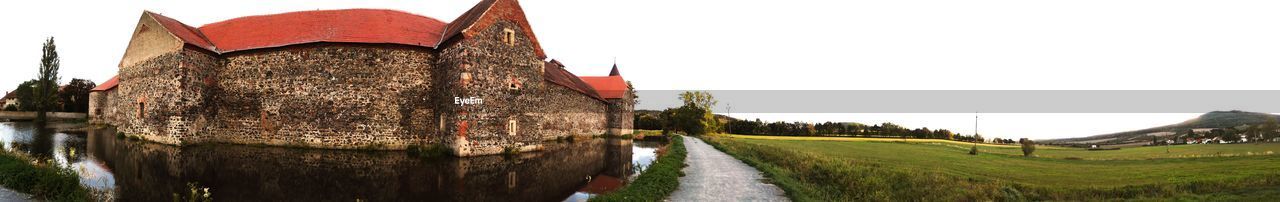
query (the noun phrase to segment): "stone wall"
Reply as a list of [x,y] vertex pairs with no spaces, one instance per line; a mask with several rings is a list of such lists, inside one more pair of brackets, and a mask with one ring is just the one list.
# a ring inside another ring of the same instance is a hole
[[178,51],[166,53],[140,62],[132,66],[121,67],[118,75],[120,82],[113,95],[109,93],[106,98],[113,107],[112,114],[106,115],[110,123],[121,126],[120,130],[125,133],[168,144],[182,144],[182,139],[192,137],[191,128],[186,121],[197,115],[196,111],[202,104],[203,86],[198,84],[201,76],[208,74],[217,65],[216,58],[209,53],[189,48],[185,48]]
[[430,105],[433,101],[430,95],[433,54],[427,49],[386,45],[316,44],[232,54],[226,57],[225,65],[216,76],[205,114],[201,121],[206,129],[201,136],[203,142],[218,142],[336,148],[401,149],[409,145],[434,142],[435,124],[431,124],[436,116]]

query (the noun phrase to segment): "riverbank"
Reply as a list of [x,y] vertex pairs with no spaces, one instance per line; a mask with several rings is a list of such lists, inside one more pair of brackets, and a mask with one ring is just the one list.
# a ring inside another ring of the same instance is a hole
[[[707,142],[761,170],[776,184],[786,190],[789,197],[796,201],[937,200],[945,201],[1082,200],[1087,201],[1133,199],[1158,200],[1205,200],[1248,201],[1277,197],[1277,191],[1264,191],[1280,185],[1280,156],[1268,155],[1197,158],[1167,158],[1164,151],[1151,151],[1141,154],[1131,151],[1121,154],[1113,154],[1109,151],[1081,152],[1093,156],[1079,159],[1031,158],[1005,154],[994,147],[983,147],[977,156],[967,154],[968,148],[932,142],[842,141],[795,138],[770,138],[718,135],[704,138]],[[1127,160],[1086,160],[1091,159],[1113,159],[1120,156]],[[1139,160],[1142,155],[1153,157]]]
[[88,190],[81,186],[78,175],[73,171],[69,169],[58,168],[48,163],[42,163],[26,156],[6,151],[0,151],[0,185],[12,190],[33,195],[41,199],[52,201],[86,201],[90,199]]
[[679,136],[671,136],[670,144],[661,154],[655,162],[649,165],[649,167],[632,182],[626,186],[611,193],[589,199],[591,201],[661,201],[673,192],[679,187],[679,177],[684,175],[681,171],[684,167],[687,154],[683,139]]

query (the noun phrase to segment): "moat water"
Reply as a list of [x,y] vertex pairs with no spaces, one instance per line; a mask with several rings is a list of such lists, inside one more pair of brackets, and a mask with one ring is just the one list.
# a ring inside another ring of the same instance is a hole
[[445,157],[426,159],[411,156],[402,151],[362,151],[307,149],[238,145],[200,145],[181,147],[117,138],[113,129],[92,129],[82,132],[57,132],[53,129],[40,129],[31,123],[0,122],[0,142],[5,150],[23,152],[77,170],[85,187],[107,191],[119,201],[172,201],[174,193],[186,193],[190,182],[209,188],[216,201],[400,201],[583,201],[598,194],[610,192],[625,185],[652,162],[662,142],[598,138],[583,140],[548,143],[545,151],[523,153],[515,156]]

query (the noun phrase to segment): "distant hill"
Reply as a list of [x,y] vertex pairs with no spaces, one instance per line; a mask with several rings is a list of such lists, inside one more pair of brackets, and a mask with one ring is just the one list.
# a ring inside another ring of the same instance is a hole
[[1276,118],[1280,119],[1280,115],[1273,114],[1232,110],[1234,111],[1215,111],[1204,114],[1198,117],[1180,123],[1138,130],[1076,138],[1072,138],[1045,140],[1040,142],[1055,143],[1104,144],[1117,144],[1137,142],[1150,141],[1152,135],[1167,135],[1175,131],[1184,131],[1188,129],[1203,128],[1219,128],[1234,127],[1244,125],[1264,124],[1268,118]]

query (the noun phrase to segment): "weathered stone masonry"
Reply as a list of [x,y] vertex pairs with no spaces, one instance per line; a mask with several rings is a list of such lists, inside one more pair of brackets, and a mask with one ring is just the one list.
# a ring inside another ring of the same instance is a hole
[[[486,0],[448,25],[432,19],[396,11],[366,10],[309,11],[235,19],[195,28],[157,14],[145,11],[120,67],[118,77],[92,92],[92,122],[115,125],[124,133],[167,144],[236,143],[347,149],[402,149],[412,145],[444,144],[459,156],[494,154],[510,149],[539,150],[544,141],[567,137],[619,134],[630,132],[630,117],[631,105],[602,97],[597,90],[562,68],[558,62],[547,62],[516,0]],[[409,20],[404,29],[416,29],[406,34],[360,33],[364,25],[338,19],[313,17],[334,15]],[[252,27],[278,18],[307,19],[333,23],[318,27]],[[301,33],[323,29],[332,38],[320,39],[289,35],[288,29]],[[266,33],[287,35],[264,37],[255,34],[255,29],[274,29]],[[244,41],[257,36],[266,41]],[[422,33],[438,29],[439,34]]]

